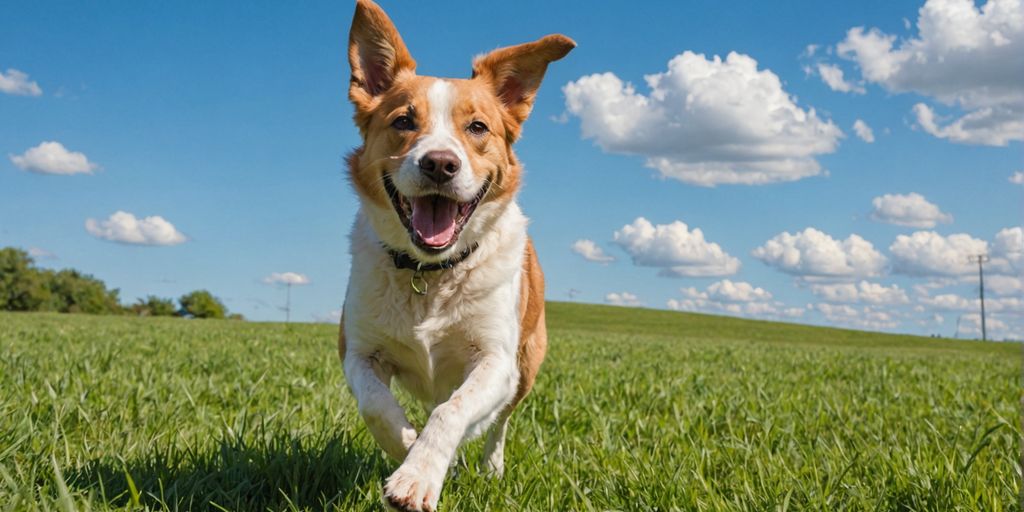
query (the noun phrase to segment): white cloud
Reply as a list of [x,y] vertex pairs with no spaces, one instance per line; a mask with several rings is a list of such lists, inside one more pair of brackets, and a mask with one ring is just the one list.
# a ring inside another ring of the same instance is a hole
[[572,251],[580,255],[586,260],[601,263],[607,263],[615,260],[615,258],[605,253],[604,250],[593,241],[588,239],[579,239],[572,246]]
[[57,256],[53,253],[44,249],[36,247],[29,247],[28,252],[29,256],[36,260],[57,259]]
[[818,63],[817,67],[817,71],[824,83],[833,91],[849,93],[862,94],[866,92],[863,86],[849,82],[844,77],[844,71],[834,64]]
[[1006,274],[1019,276],[1024,270],[1024,234],[1024,228],[1019,226],[1011,228],[1004,228],[997,233],[993,240],[992,247],[991,260],[994,270]]
[[1024,228],[1016,227],[1002,229],[995,235],[991,244],[963,233],[943,236],[931,231],[919,231],[912,234],[898,236],[889,249],[894,261],[893,268],[895,272],[914,276],[966,276],[965,279],[978,273],[977,263],[968,259],[978,255],[988,255],[990,259],[985,265],[985,275],[1019,276],[1024,265]]
[[137,219],[133,214],[122,211],[117,211],[106,220],[100,221],[90,218],[86,220],[85,225],[87,232],[96,237],[107,240],[127,244],[169,246],[183,243],[188,239],[170,223],[160,216],[153,216]]
[[814,294],[827,302],[836,303],[861,303],[879,305],[892,305],[909,303],[909,299],[905,291],[897,285],[886,286],[862,280],[858,283],[847,283],[813,284],[811,289]]
[[640,306],[642,304],[637,296],[628,292],[616,293],[608,293],[605,297],[605,302],[618,306]]
[[1024,290],[1024,283],[1020,277],[1015,275],[997,275],[985,275],[985,283],[986,293],[991,293],[998,296],[1003,296],[1020,295]]
[[46,174],[69,175],[82,173],[90,174],[99,167],[94,163],[88,161],[87,157],[83,153],[68,151],[60,142],[47,141],[25,151],[23,155],[9,155],[10,160],[15,166],[28,171]]
[[264,278],[263,282],[267,284],[299,285],[306,285],[310,283],[309,279],[306,275],[299,273],[291,272],[277,273],[275,272]]
[[837,325],[869,330],[888,330],[897,328],[901,322],[893,312],[880,310],[866,305],[860,309],[844,304],[819,303],[814,305],[814,309],[820,312],[829,322]]
[[942,212],[938,206],[926,200],[922,195],[915,193],[907,194],[888,194],[872,199],[873,209],[870,215],[873,220],[898,225],[919,228],[933,228],[938,223],[951,223],[953,219],[952,215]]
[[723,250],[718,244],[705,240],[703,232],[698,228],[690,229],[683,221],[677,221],[664,225],[654,225],[644,217],[638,217],[632,224],[628,224],[614,233],[614,242],[625,250],[631,257],[634,265],[661,268],[659,275],[668,276],[710,277],[736,274],[740,267],[740,261]]
[[1024,171],[1018,171],[1009,177],[1008,181],[1013,184],[1020,185],[1024,185]]
[[865,142],[868,143],[873,143],[875,139],[873,131],[867,123],[860,119],[856,119],[853,125],[853,129],[857,136]]
[[864,80],[878,84],[891,92],[912,92],[929,97],[944,105],[957,107],[966,113],[958,119],[941,124],[932,108],[922,103],[915,105],[914,110],[919,126],[931,135],[961,143],[1003,146],[1012,141],[1024,140],[1024,81],[1024,60],[1018,57],[1024,53],[1024,8],[1021,0],[990,0],[978,8],[972,0],[929,0],[919,10],[916,36],[900,40],[875,28],[853,27],[837,48],[838,56],[857,62]]
[[840,241],[814,228],[807,228],[803,231],[793,234],[784,232],[769,240],[752,252],[754,257],[784,272],[801,277],[852,278],[879,275],[885,267],[886,261],[885,257],[875,249],[871,243],[856,234],[851,234],[846,240]]
[[726,279],[711,284],[707,289],[707,295],[711,300],[735,302],[743,302],[766,301],[772,299],[772,294],[762,288],[754,286],[746,282],[734,282]]
[[976,267],[968,261],[968,256],[988,253],[988,243],[983,240],[976,239],[967,234],[955,234],[945,237],[932,231],[919,231],[909,235],[899,235],[889,248],[893,261],[894,272],[915,276],[954,276],[968,274],[976,271]]
[[[967,298],[951,293],[937,295],[933,297],[919,297],[917,301],[928,309],[938,311],[967,312],[980,310],[980,298]],[[987,313],[1017,315],[1024,315],[1024,302],[1018,297],[986,297],[985,304]]]
[[32,96],[41,96],[42,90],[36,81],[30,81],[27,74],[16,69],[9,68],[6,74],[0,71],[0,92],[13,95]]
[[820,174],[821,168],[815,157],[835,150],[843,133],[832,122],[820,119],[813,108],[804,111],[783,88],[780,79],[771,70],[758,70],[756,61],[751,57],[733,52],[723,60],[717,56],[709,60],[702,55],[687,51],[669,61],[667,71],[644,76],[650,92],[644,95],[612,73],[587,75],[563,86],[568,112],[580,118],[583,138],[592,138],[606,152],[641,155],[646,158],[646,165],[659,171],[662,176],[701,186],[728,184],[752,185],[796,180]]
[[784,303],[772,300],[772,294],[764,289],[745,282],[734,282],[727,279],[710,284],[703,292],[693,287],[681,288],[683,299],[670,299],[665,304],[671,310],[713,313],[721,313],[738,316],[761,318],[794,318],[802,316],[806,310],[798,307],[787,307]]
[[913,108],[918,125],[927,133],[939,138],[949,139],[954,142],[979,145],[1004,146],[1014,140],[1024,140],[1024,121],[1019,117],[1024,114],[1024,109],[997,109],[988,107],[972,111],[942,127],[933,109],[922,103],[916,103]]

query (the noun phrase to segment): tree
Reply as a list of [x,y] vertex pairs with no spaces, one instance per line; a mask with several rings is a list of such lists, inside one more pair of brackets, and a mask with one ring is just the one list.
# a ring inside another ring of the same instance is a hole
[[167,298],[162,298],[152,295],[148,295],[145,299],[141,298],[131,307],[132,312],[139,316],[172,316],[176,315],[178,311],[174,304],[174,300]]
[[72,269],[66,269],[55,273],[49,272],[48,287],[50,291],[50,303],[46,309],[54,311],[69,313],[107,314],[119,314],[124,311],[119,301],[119,289],[108,290],[104,282],[91,276]]
[[221,319],[225,318],[227,312],[223,303],[209,292],[205,290],[198,290],[182,296],[179,300],[181,307],[179,314],[183,316],[190,316],[196,318],[212,318]]
[[34,267],[34,261],[25,251],[11,247],[0,249],[0,310],[17,311],[35,311],[43,309],[50,302],[51,294],[47,284],[47,275]]

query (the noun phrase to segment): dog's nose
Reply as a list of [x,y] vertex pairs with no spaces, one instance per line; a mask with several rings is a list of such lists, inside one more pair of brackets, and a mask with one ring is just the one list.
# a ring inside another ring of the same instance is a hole
[[450,150],[440,150],[427,152],[419,161],[419,167],[421,172],[437,184],[441,184],[451,180],[459,170],[461,166],[461,162],[457,156]]

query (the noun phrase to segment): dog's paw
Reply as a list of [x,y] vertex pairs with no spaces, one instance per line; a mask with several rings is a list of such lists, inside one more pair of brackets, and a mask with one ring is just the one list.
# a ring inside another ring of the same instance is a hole
[[395,510],[406,512],[432,512],[436,510],[441,489],[441,485],[422,475],[418,472],[403,465],[388,478],[383,489],[383,497],[385,505]]

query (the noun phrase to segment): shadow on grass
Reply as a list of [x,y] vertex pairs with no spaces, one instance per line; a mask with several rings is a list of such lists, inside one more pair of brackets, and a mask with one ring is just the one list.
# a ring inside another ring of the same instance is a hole
[[276,434],[248,440],[241,436],[224,439],[211,446],[207,443],[195,443],[207,447],[202,452],[186,447],[156,448],[140,458],[123,460],[111,457],[92,460],[79,470],[67,471],[65,475],[69,488],[87,493],[92,499],[115,507],[142,506],[149,508],[178,510],[265,510],[350,508],[355,503],[376,503],[378,498],[370,493],[376,488],[368,483],[382,480],[388,470],[387,462],[364,444],[356,443],[345,433],[300,438],[287,434]]

